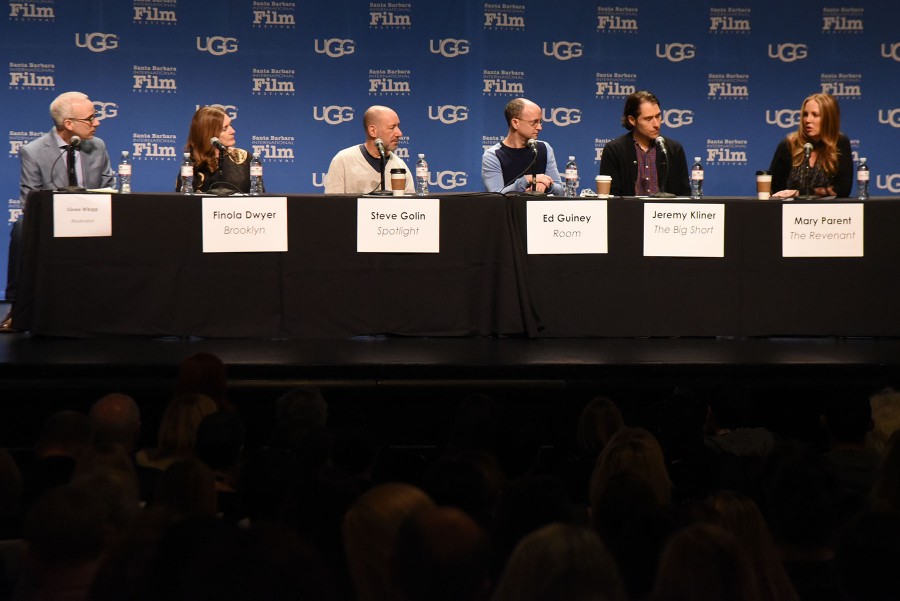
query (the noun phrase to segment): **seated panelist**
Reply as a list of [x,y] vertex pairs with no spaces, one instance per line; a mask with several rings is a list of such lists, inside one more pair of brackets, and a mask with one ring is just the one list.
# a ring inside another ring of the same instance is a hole
[[[253,154],[243,149],[235,147],[235,131],[232,125],[232,119],[220,105],[201,106],[193,116],[185,149],[190,154],[194,164],[194,174],[193,187],[196,192],[207,192],[224,189],[234,192],[249,193],[250,187],[250,164]],[[181,178],[179,173],[176,184],[176,191],[180,190]]]
[[[838,102],[832,95],[816,93],[809,96],[802,102],[800,123],[797,131],[790,134],[778,144],[769,169],[772,175],[772,198],[788,198],[804,193],[807,187],[811,195],[824,196],[848,197],[851,191],[853,176],[852,153],[849,139],[840,130],[840,112]],[[808,148],[810,171],[805,175]]]

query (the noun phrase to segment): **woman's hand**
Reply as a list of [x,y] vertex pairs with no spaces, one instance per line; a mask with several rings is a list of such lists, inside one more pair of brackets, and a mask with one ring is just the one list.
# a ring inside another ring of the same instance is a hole
[[771,198],[789,198],[793,197],[797,195],[799,191],[795,189],[785,189],[771,194]]

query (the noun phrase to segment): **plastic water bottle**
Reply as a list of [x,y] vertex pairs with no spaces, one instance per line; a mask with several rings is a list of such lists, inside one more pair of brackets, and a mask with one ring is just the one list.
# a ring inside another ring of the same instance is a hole
[[866,157],[859,158],[859,164],[857,168],[857,177],[858,199],[862,201],[869,199],[868,186],[870,173],[869,168],[866,162]]
[[578,197],[578,187],[579,183],[578,176],[578,170],[575,157],[570,155],[565,167],[565,197]]
[[131,186],[132,164],[128,151],[122,151],[121,158],[118,165],[119,193],[122,194],[131,194]]
[[416,196],[425,196],[429,195],[428,182],[430,176],[428,164],[425,159],[425,155],[421,152],[416,163]]
[[183,155],[184,159],[180,167],[181,184],[180,193],[186,195],[193,195],[194,193],[193,183],[194,171],[194,165],[189,152],[185,152]]
[[702,188],[704,176],[704,169],[701,162],[701,157],[694,157],[694,162],[691,169],[691,179],[690,177],[691,195],[691,199],[702,199],[703,195]]
[[253,156],[250,165],[250,189],[249,194],[252,196],[258,196],[262,191],[263,183],[262,185],[263,168],[260,160],[258,156]]

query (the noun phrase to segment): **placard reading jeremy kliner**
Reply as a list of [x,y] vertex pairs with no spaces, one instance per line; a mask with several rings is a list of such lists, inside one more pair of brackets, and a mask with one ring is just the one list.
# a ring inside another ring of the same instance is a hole
[[675,203],[644,203],[644,256],[703,257],[724,257],[725,204]]
[[408,198],[389,198],[358,198],[357,236],[357,252],[414,253],[440,253],[440,199]]
[[54,228],[54,237],[106,237],[112,235],[111,198],[110,194],[55,194],[53,206]]
[[202,205],[203,253],[237,252],[284,252],[288,250],[287,233],[287,197],[203,197]]
[[834,203],[832,204],[795,204],[783,206],[783,257],[864,257],[864,205],[860,203]]
[[607,201],[530,201],[526,203],[527,215],[527,254],[603,254],[608,253]]

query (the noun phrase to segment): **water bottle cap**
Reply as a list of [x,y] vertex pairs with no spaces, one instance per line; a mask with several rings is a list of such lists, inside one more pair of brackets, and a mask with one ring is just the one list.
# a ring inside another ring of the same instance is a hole
[[696,162],[700,162],[701,161],[701,157],[697,156],[698,157],[694,157],[694,161]]
[[860,163],[863,163],[867,161],[866,157],[862,157],[859,159]]
[[122,151],[122,156],[125,157],[127,157],[129,153],[129,151],[125,150]]
[[569,161],[573,161],[575,160],[575,156],[571,155],[568,158]]
[[425,157],[424,153],[419,153],[418,156],[418,158],[423,159]]

